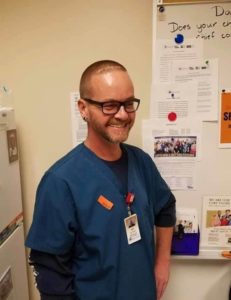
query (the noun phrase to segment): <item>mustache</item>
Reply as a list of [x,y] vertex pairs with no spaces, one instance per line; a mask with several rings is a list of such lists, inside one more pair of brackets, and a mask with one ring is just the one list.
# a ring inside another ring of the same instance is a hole
[[110,122],[106,125],[111,126],[125,126],[131,124],[131,122],[130,121],[122,122],[118,122],[112,121],[114,122]]

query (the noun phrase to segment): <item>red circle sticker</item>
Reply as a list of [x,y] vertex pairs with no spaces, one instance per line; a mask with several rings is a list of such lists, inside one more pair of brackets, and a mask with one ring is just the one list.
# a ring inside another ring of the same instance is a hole
[[168,120],[171,121],[175,121],[177,118],[177,116],[175,112],[170,112],[168,115]]

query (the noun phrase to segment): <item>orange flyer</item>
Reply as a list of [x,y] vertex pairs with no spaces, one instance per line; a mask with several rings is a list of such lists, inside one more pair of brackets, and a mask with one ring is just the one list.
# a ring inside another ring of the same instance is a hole
[[220,147],[223,148],[231,148],[231,92],[222,92],[221,97],[220,116],[220,142]]

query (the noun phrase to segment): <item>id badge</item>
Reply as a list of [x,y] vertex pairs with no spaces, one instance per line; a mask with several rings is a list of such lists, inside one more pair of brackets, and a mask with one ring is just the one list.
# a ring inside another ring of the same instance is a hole
[[124,219],[125,228],[128,242],[129,245],[140,240],[141,238],[138,222],[138,219],[136,214],[134,214]]

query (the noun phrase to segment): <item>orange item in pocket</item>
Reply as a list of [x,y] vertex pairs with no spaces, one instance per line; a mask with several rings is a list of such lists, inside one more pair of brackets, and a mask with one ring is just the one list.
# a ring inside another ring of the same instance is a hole
[[98,199],[97,201],[105,208],[109,210],[111,210],[114,204],[103,196],[101,195]]

